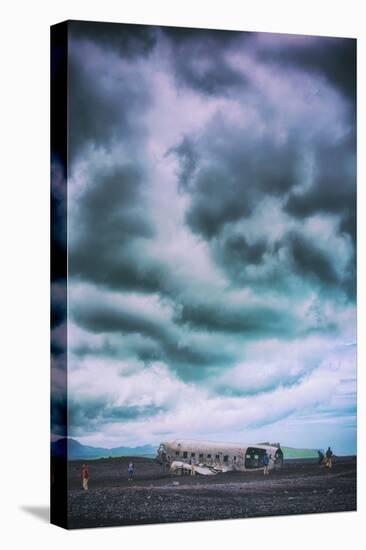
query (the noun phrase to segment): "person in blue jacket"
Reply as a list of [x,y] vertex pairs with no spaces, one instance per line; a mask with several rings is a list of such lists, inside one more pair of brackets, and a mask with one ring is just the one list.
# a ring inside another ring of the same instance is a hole
[[266,451],[263,457],[262,462],[264,469],[263,471],[264,475],[268,475],[269,473],[269,457],[267,453]]

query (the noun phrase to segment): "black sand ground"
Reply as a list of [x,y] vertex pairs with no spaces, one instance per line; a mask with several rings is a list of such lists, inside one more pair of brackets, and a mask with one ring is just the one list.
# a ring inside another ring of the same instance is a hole
[[134,458],[135,478],[132,482],[127,480],[127,468],[130,458],[89,460],[90,481],[88,494],[82,491],[80,473],[82,461],[72,461],[69,466],[69,528],[74,528],[204,520],[345,511],[356,510],[356,461],[354,457],[336,458],[332,471],[327,470],[310,461],[297,461],[286,463],[281,471],[272,472],[267,478],[258,472],[234,472],[206,477],[175,477],[166,472],[153,459]]

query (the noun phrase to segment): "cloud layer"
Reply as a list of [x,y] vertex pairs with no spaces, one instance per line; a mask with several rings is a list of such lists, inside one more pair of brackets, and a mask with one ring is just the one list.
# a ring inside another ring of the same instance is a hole
[[117,25],[70,23],[70,160],[68,185],[69,229],[69,433],[87,443],[108,446],[157,442],[169,436],[250,441],[269,439],[299,446],[322,446],[333,442],[340,452],[355,452],[355,43],[351,40],[313,37]]

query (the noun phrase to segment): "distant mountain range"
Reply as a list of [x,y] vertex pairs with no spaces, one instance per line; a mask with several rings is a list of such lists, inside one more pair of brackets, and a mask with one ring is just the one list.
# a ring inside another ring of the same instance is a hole
[[[72,438],[63,438],[51,443],[51,450],[52,456],[60,456],[65,457],[68,446],[68,455],[69,459],[96,459],[106,457],[138,456],[140,457],[155,458],[157,448],[149,444],[135,447],[122,447],[110,448],[96,447],[84,445]],[[317,451],[312,449],[301,449],[286,447],[282,447],[285,459],[306,458],[317,458]]]
[[134,447],[123,447],[112,448],[94,447],[81,444],[77,440],[70,438],[63,438],[51,443],[51,452],[52,456],[66,456],[66,451],[68,448],[68,459],[95,459],[105,457],[136,456],[152,458],[156,456],[156,447],[148,444],[146,445]]

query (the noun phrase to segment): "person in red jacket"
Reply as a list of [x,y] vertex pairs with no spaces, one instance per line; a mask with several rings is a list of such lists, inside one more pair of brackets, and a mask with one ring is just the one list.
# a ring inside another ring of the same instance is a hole
[[84,491],[88,491],[88,488],[89,472],[87,463],[82,465],[81,475],[82,479],[82,483]]

